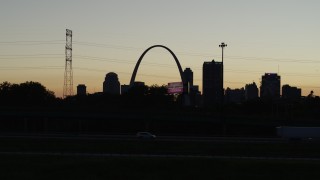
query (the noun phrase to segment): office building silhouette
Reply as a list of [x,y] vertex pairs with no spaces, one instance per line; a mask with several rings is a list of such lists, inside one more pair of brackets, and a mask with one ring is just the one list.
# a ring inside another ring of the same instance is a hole
[[137,81],[135,81],[133,85],[133,87],[144,87],[145,86],[145,82]]
[[222,77],[223,73],[223,64],[220,62],[216,62],[213,60],[210,62],[204,62],[203,65],[203,100],[204,106],[213,106],[222,103],[224,94],[223,89],[223,81]]
[[77,95],[81,95],[82,97],[82,95],[86,95],[86,88],[85,84],[79,84],[77,87]]
[[197,106],[197,107],[201,106],[201,94],[199,90],[199,86],[193,84],[193,70],[192,72],[191,68],[186,68],[183,72],[183,77],[187,85],[187,90],[189,98],[190,104],[192,106]]
[[183,77],[188,86],[188,91],[190,94],[191,89],[193,89],[193,72],[190,68],[186,68],[183,72]]
[[260,98],[265,99],[273,99],[280,98],[280,76],[276,73],[264,73],[266,74],[262,76],[260,91]]
[[251,83],[253,84],[246,84],[245,87],[245,99],[246,101],[251,100],[257,99],[259,94],[259,91],[257,86],[255,82]]
[[244,101],[245,97],[245,92],[244,88],[238,89],[239,88],[235,89],[227,88],[225,92],[225,102],[228,103],[242,103]]
[[292,87],[287,84],[285,85],[283,85],[282,88],[282,98],[289,99],[300,99],[301,97],[301,89],[296,87]]
[[121,94],[124,94],[128,92],[130,88],[130,85],[124,85],[126,84],[122,85],[121,86]]
[[120,95],[120,83],[118,79],[118,75],[116,73],[112,72],[111,72],[107,74],[106,73],[105,80],[103,83],[103,92],[105,93],[117,95]]

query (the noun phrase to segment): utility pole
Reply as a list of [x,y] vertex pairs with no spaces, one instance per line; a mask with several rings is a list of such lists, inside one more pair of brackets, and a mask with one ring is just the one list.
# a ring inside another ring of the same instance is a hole
[[223,42],[218,46],[221,47],[222,51],[222,59],[221,74],[222,72],[221,76],[222,82],[221,99],[222,97],[221,102],[221,119],[223,128],[222,131],[224,132],[222,132],[225,137],[227,133],[226,134],[227,125],[226,120],[224,116],[224,65],[223,61],[224,57],[224,48],[228,45]]
[[226,44],[223,42],[218,46],[221,47],[222,51],[222,88],[224,91],[224,67],[223,69],[224,63],[223,64],[224,61],[224,48],[227,47],[227,44]]
[[66,40],[65,53],[66,59],[65,68],[64,81],[63,94],[63,98],[65,98],[68,96],[72,96],[73,94],[73,78],[72,61],[72,31],[68,29],[66,29]]

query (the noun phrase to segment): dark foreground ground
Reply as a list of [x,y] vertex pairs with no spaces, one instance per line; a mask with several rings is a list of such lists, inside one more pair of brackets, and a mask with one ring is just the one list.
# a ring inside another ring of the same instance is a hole
[[34,153],[80,153],[103,154],[123,154],[146,155],[176,155],[211,156],[253,157],[282,158],[309,158],[320,159],[320,141],[302,140],[297,140],[293,141],[276,138],[262,139],[264,138],[220,138],[206,139],[178,138],[164,138],[158,137],[154,140],[150,140],[138,139],[136,136],[120,138],[111,138],[103,136],[98,137],[86,136],[72,136],[68,135],[64,136],[45,136],[40,134],[36,136],[21,135],[19,136],[14,135],[0,136],[0,152],[12,152],[17,153],[21,152]]
[[182,141],[174,139],[160,140],[143,140],[133,139],[129,140],[97,138],[71,138],[0,137],[0,180],[33,180],[37,179],[46,180],[70,179],[78,180],[87,179],[98,180],[137,179],[141,180],[193,179],[257,179],[262,180],[273,179],[305,180],[320,179],[320,143],[316,141],[260,141],[256,140],[242,141],[233,140],[213,141]]
[[85,179],[100,180],[105,180],[110,179],[115,180],[119,179],[160,180],[195,179],[203,180],[206,179],[252,179],[267,180],[271,179],[308,180],[320,178],[320,161],[270,160],[225,159],[188,158],[161,158],[109,157],[102,158],[96,157],[74,157],[40,156],[24,156],[18,155],[14,156],[8,155],[4,156],[0,154],[0,179],[4,180],[8,179],[13,180],[34,180],[38,179],[45,180],[70,179],[79,180]]

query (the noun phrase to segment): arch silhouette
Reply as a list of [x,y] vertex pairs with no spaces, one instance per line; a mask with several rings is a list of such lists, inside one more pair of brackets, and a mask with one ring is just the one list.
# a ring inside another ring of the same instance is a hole
[[183,85],[184,92],[188,92],[186,90],[186,84],[183,75],[183,71],[179,61],[175,54],[174,54],[172,50],[171,50],[167,47],[163,45],[154,45],[145,50],[140,57],[137,62],[132,75],[130,82],[130,86],[131,88],[134,84],[137,72],[140,64],[143,58],[149,50],[150,50],[157,47],[163,48],[170,52],[170,53],[173,57],[177,65]]

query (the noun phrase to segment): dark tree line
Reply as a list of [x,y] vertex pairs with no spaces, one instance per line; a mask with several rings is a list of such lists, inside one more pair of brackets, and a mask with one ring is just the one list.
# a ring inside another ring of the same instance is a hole
[[84,107],[90,109],[110,109],[108,110],[115,109],[121,110],[140,109],[163,109],[172,108],[181,106],[181,102],[174,96],[167,93],[167,87],[165,86],[151,85],[153,86],[141,86],[133,87],[127,92],[121,95],[116,95],[105,93],[99,93],[89,94],[84,96],[80,96],[76,95],[76,96],[69,97],[65,100],[65,104],[70,107],[70,106]]
[[55,102],[56,100],[56,96],[55,98],[54,92],[48,90],[41,84],[37,82],[28,81],[20,84],[12,84],[8,82],[4,82],[0,84],[0,105],[5,106],[38,106],[49,105]]
[[[192,108],[184,109],[182,96],[174,96],[167,93],[167,87],[164,85],[160,86],[156,85],[148,86],[137,86],[132,88],[127,92],[121,95],[115,95],[104,93],[97,93],[80,96],[75,95],[64,99],[57,98],[52,91],[48,90],[41,83],[29,81],[19,84],[14,84],[7,82],[0,83],[0,107],[53,107],[58,110],[65,110],[81,111],[85,110],[92,111],[92,110],[106,112],[114,110],[118,112],[135,111],[139,110],[143,111],[148,110],[153,111],[169,111],[184,110],[181,112],[194,111],[200,115],[202,112],[218,115],[221,110],[210,108]],[[224,112],[225,116],[236,117],[243,117],[266,118],[272,119],[276,118],[281,119],[285,119],[320,118],[320,98],[311,92],[309,96],[302,98],[293,100],[282,98],[275,100],[256,99],[238,104],[229,103],[224,105]]]
[[[153,131],[159,133],[173,133],[211,135],[221,134],[223,128],[227,127],[228,134],[239,135],[264,135],[269,136],[274,134],[275,127],[281,125],[289,125],[320,126],[320,98],[313,95],[297,100],[279,99],[275,101],[268,101],[261,99],[257,99],[239,104],[234,103],[224,104],[223,112],[212,108],[183,107],[183,103],[182,96],[174,96],[167,93],[167,86],[138,86],[121,95],[115,95],[104,93],[97,93],[80,96],[77,95],[62,99],[55,97],[54,93],[39,83],[31,81],[19,84],[12,84],[8,82],[4,82],[0,84],[0,131],[31,132],[76,132],[131,133],[141,130]],[[227,124],[225,127],[223,123]]]
[[153,107],[157,108],[179,106],[181,103],[178,98],[174,97],[173,95],[167,94],[167,87],[163,85],[161,86],[156,85],[148,86],[139,86],[131,88],[129,91],[121,95],[116,95],[105,93],[100,93],[88,94],[84,96],[79,96],[77,95],[68,97],[64,99],[57,98],[54,93],[38,82],[29,81],[19,84],[14,84],[7,82],[0,83],[0,106],[5,107],[20,107],[39,106],[37,107],[53,106],[61,108],[80,107],[84,107],[89,109],[96,108],[141,108],[141,107],[148,108]]

